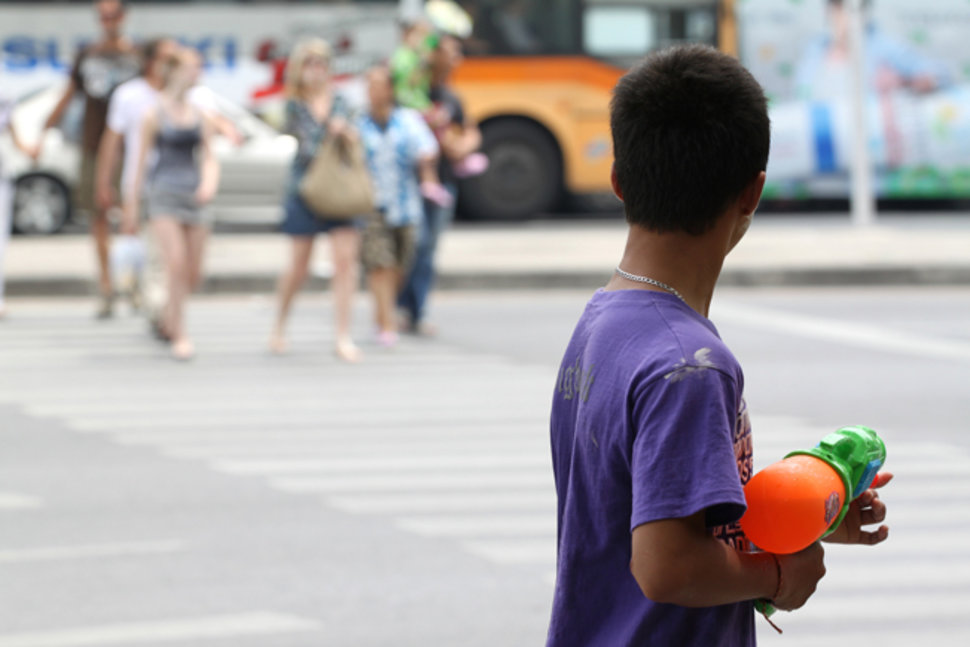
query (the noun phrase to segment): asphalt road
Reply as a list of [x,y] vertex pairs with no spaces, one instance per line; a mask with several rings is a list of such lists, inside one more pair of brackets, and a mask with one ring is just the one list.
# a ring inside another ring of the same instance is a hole
[[[270,357],[261,350],[272,314],[265,297],[209,299],[195,303],[191,315],[200,357],[190,366],[172,363],[135,317],[96,324],[86,301],[12,301],[0,334],[0,647],[106,645],[215,645],[293,647],[329,645],[538,645],[543,641],[550,601],[554,554],[554,503],[545,424],[557,363],[586,293],[443,293],[434,307],[441,334],[437,340],[406,339],[392,352],[368,345],[362,366],[339,366],[332,357],[328,301],[314,296],[299,302],[290,356]],[[787,634],[779,639],[760,621],[762,644],[815,645],[841,641],[875,641],[882,645],[960,645],[970,630],[970,560],[965,547],[970,525],[970,441],[964,431],[970,415],[970,291],[966,289],[729,290],[716,298],[711,317],[744,366],[760,466],[845,424],[866,423],[883,433],[897,480],[886,492],[893,528],[890,542],[878,548],[829,548],[829,575],[807,608],[779,619]],[[357,323],[361,339],[368,338],[370,305],[362,298]]]

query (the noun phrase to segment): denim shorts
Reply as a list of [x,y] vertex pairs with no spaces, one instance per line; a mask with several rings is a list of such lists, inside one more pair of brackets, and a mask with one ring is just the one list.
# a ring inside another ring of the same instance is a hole
[[330,219],[318,217],[305,203],[298,193],[292,192],[287,195],[284,205],[284,218],[280,225],[280,231],[290,236],[311,236],[317,234],[326,233],[334,229],[345,227],[361,228],[363,219]]

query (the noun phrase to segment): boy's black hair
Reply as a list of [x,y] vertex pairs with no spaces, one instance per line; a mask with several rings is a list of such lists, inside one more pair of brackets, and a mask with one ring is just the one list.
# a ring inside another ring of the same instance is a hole
[[666,49],[646,57],[619,80],[611,104],[611,121],[617,181],[623,197],[627,221],[657,233],[683,231],[697,236],[713,228],[715,221],[768,164],[770,129],[766,98],[760,85],[737,60],[708,46],[690,45]]

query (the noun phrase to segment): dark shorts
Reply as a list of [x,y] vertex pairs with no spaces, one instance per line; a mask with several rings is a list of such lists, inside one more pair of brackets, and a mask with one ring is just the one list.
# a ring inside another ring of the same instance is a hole
[[328,219],[319,217],[307,206],[298,193],[290,192],[284,203],[284,218],[280,226],[280,231],[290,236],[309,236],[328,232],[335,229],[345,227],[361,227],[361,222],[357,219]]
[[[78,182],[74,190],[74,206],[88,213],[90,217],[98,217],[103,215],[96,207],[96,175],[97,159],[96,154],[82,151],[81,156]],[[118,174],[112,180],[115,190],[120,191],[120,164]]]
[[368,220],[362,236],[362,246],[361,251],[362,263],[367,271],[378,269],[397,269],[403,273],[409,269],[414,257],[416,242],[416,227],[412,225],[397,227],[387,226],[381,214],[376,214]]

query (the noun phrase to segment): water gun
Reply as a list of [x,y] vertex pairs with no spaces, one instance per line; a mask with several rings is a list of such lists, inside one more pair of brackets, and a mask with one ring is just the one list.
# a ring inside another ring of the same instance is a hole
[[[807,451],[795,451],[754,475],[746,485],[744,491],[748,508],[739,523],[747,538],[763,551],[779,554],[788,554],[800,551],[832,532],[840,525],[853,501],[870,487],[886,459],[886,446],[874,430],[861,426],[843,427],[823,438],[817,446]],[[755,607],[768,617],[775,611],[766,601],[759,601]]]

